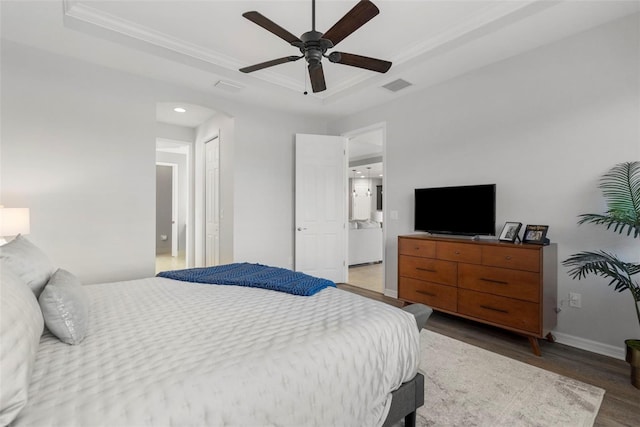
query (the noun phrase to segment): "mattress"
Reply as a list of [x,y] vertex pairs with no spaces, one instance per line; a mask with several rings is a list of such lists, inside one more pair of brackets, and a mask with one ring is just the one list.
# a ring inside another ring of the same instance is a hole
[[419,358],[419,336],[413,316],[399,309],[334,288],[328,288],[308,298],[263,289],[186,283],[162,278],[148,279],[86,286],[91,300],[89,329],[85,340],[77,346],[63,344],[47,331],[42,337],[34,368],[27,405],[13,422],[13,426],[212,426],[216,425],[241,426],[375,426],[383,423],[390,405],[390,392],[416,375]]

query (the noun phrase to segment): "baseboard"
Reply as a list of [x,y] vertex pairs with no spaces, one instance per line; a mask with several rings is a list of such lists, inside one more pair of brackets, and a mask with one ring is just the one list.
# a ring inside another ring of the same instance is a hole
[[554,331],[552,332],[555,337],[557,342],[584,350],[603,355],[622,360],[624,360],[626,351],[624,347],[618,347],[570,335]]
[[398,295],[397,290],[384,289],[384,295],[392,298],[397,299],[398,297]]

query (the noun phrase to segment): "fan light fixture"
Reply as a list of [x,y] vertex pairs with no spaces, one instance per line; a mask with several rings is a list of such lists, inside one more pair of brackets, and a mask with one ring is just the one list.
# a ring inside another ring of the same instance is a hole
[[245,12],[242,16],[289,43],[300,51],[301,55],[287,56],[242,68],[238,71],[249,73],[273,66],[305,58],[313,92],[320,92],[326,90],[326,84],[321,61],[323,57],[331,62],[383,73],[387,72],[391,66],[391,62],[359,55],[341,52],[333,52],[327,55],[327,51],[335,46],[374,17],[379,14],[379,10],[370,0],[361,0],[325,33],[316,31],[315,20],[315,0],[312,0],[312,30],[304,33],[299,38],[256,11]]

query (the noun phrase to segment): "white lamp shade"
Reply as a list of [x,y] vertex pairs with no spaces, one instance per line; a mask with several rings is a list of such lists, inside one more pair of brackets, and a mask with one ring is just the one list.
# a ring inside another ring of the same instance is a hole
[[30,217],[29,208],[8,208],[0,207],[0,237],[11,236],[15,236],[19,234],[30,234]]

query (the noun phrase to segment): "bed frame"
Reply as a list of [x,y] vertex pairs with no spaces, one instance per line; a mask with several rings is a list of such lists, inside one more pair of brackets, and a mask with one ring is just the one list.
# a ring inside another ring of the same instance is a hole
[[[424,377],[421,373],[417,373],[414,378],[404,383],[396,390],[392,392],[392,399],[391,406],[383,427],[390,427],[404,417],[405,422],[404,427],[415,427],[416,423],[416,412],[419,407],[423,406],[424,402]],[[412,314],[415,318],[417,327],[419,331],[423,328],[433,311],[431,308],[423,304],[412,304],[401,308]]]
[[416,412],[419,407],[423,406],[424,402],[424,377],[421,373],[417,373],[415,377],[409,381],[404,383],[396,390],[392,394],[392,400],[390,409],[387,417],[382,427],[391,427],[401,419],[405,420],[404,427],[415,427],[416,423]]

